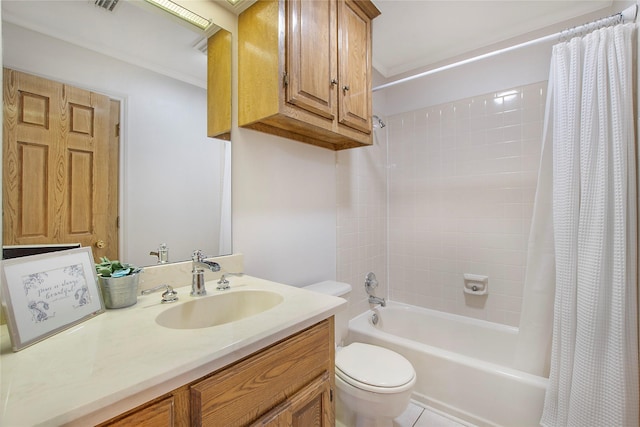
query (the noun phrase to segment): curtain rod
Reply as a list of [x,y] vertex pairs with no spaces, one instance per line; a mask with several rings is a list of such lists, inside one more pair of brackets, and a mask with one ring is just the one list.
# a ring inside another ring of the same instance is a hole
[[380,90],[443,71],[511,51],[532,45],[554,40],[564,39],[583,32],[589,32],[601,26],[610,25],[614,23],[634,22],[638,13],[638,4],[635,4],[616,14],[552,34],[508,47],[496,50],[430,70],[380,85],[372,89],[373,92]]

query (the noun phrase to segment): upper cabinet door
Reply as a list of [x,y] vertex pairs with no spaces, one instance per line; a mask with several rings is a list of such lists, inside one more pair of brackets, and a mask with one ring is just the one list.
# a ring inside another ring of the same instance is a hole
[[319,0],[292,0],[286,3],[286,69],[285,82],[286,102],[330,120],[334,119],[336,115],[336,87],[337,83],[335,5],[335,1]]
[[365,15],[362,9],[351,0],[338,0],[339,77],[339,101],[339,123],[369,134],[372,128],[371,119],[371,53],[372,49],[371,42],[371,19]]

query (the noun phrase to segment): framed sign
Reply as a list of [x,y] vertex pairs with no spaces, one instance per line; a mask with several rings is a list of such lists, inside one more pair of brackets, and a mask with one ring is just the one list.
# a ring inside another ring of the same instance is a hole
[[17,351],[101,313],[105,310],[98,284],[92,252],[89,247],[10,259],[2,261],[2,303],[7,315],[7,324],[11,338],[13,351]]

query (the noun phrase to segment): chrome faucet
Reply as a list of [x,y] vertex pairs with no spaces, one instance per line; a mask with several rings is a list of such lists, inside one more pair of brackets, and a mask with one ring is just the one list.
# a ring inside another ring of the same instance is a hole
[[227,280],[225,276],[241,276],[244,274],[242,273],[235,273],[225,272],[217,283],[219,285],[215,288],[218,290],[226,290],[230,289],[229,281]]
[[207,261],[201,250],[195,250],[192,255],[192,289],[190,295],[193,296],[202,296],[206,295],[206,292],[204,276],[204,268],[210,269],[210,270],[215,272],[220,271],[220,266],[218,263],[211,261]]
[[370,294],[368,300],[370,304],[379,304],[383,307],[385,307],[386,306],[386,302],[384,298],[381,298],[371,295]]
[[365,278],[365,288],[366,292],[369,296],[367,301],[371,304],[379,304],[383,307],[387,306],[384,298],[380,298],[372,295],[373,291],[377,288],[379,284],[375,275],[373,272],[369,272]]

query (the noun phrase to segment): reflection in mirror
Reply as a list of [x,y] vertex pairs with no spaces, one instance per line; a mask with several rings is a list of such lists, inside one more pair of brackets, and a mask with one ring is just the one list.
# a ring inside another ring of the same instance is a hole
[[[2,1],[2,18],[3,66],[104,95],[120,103],[120,194],[116,199],[119,206],[119,259],[138,265],[153,265],[159,259],[151,254],[163,243],[167,244],[170,262],[190,259],[192,250],[200,249],[208,256],[231,253],[230,172],[230,142],[207,137],[207,56],[193,46],[205,46],[209,34],[187,24],[183,24],[137,1],[119,2],[112,13],[99,9],[91,2],[67,1]],[[74,243],[70,242],[35,242],[31,243]]]
[[208,73],[207,77],[208,111],[208,129],[207,133],[210,137],[214,137],[226,140],[230,140],[231,134],[231,68],[231,33],[223,29],[220,29],[208,39]]

